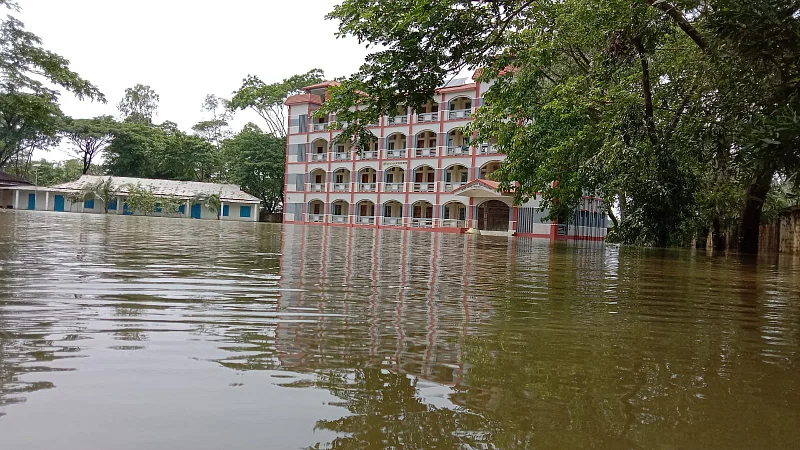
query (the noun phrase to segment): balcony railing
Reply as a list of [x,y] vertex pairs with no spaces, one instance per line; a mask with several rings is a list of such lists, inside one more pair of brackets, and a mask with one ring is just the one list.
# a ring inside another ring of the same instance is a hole
[[403,218],[401,217],[383,217],[382,219],[383,225],[390,226],[402,226],[403,224]]
[[482,154],[495,154],[499,153],[498,149],[492,144],[481,144],[479,148],[479,152]]
[[434,146],[433,148],[419,148],[415,149],[415,153],[416,157],[435,157],[437,154],[437,150]]
[[432,228],[433,226],[434,220],[429,218],[412,218],[411,226],[413,227],[420,228]]
[[405,158],[407,153],[407,149],[394,149],[392,150],[386,150],[386,157],[389,158]]
[[431,192],[435,190],[435,183],[414,183],[413,187],[413,191],[416,192]]
[[323,131],[327,130],[329,123],[312,123],[311,126],[311,131],[314,132],[319,131]]
[[334,183],[333,187],[335,192],[345,192],[349,191],[349,183]]
[[324,222],[324,220],[325,216],[321,214],[308,214],[307,222]]
[[448,120],[465,119],[470,117],[472,110],[470,109],[461,109],[457,110],[452,110],[448,111]]
[[387,120],[387,125],[393,125],[408,124],[408,116],[406,115],[400,115],[402,116],[388,117]]
[[326,161],[327,159],[327,153],[312,153],[311,156],[310,160],[313,162],[318,161]]
[[377,159],[378,157],[378,152],[376,151],[367,151],[358,155],[358,159],[360,160],[364,160]]
[[466,220],[448,219],[442,219],[441,222],[441,227],[454,228],[467,228],[467,224]]
[[468,155],[470,152],[470,148],[467,146],[448,146],[446,152],[448,156],[464,155]]
[[448,182],[446,183],[445,184],[445,192],[451,192],[459,188],[465,184],[467,183],[457,182]]
[[338,161],[345,160],[350,160],[351,158],[351,153],[349,152],[336,152],[334,155],[334,159]]
[[357,219],[357,223],[363,225],[374,225],[375,223],[375,217],[373,216],[358,216]]
[[404,192],[404,183],[384,183],[384,192]]
[[358,188],[359,192],[373,192],[377,191],[377,183],[359,183]]
[[349,216],[345,215],[332,215],[331,218],[331,223],[337,223],[341,224],[345,223],[349,223]]
[[439,113],[437,112],[432,112],[428,113],[421,113],[417,114],[417,122],[431,122],[438,121]]
[[324,192],[326,189],[326,184],[324,183],[311,183],[313,184],[309,184],[309,191],[314,192]]

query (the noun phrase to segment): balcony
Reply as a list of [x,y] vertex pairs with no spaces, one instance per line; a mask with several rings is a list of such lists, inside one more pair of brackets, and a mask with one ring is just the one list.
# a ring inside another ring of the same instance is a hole
[[418,157],[436,157],[437,155],[437,150],[434,146],[433,148],[419,148],[415,149],[415,156]]
[[383,225],[390,226],[402,226],[403,224],[403,218],[401,217],[383,217],[382,219]]
[[332,215],[331,218],[331,223],[342,224],[350,223],[349,222],[349,216],[343,215]]
[[314,192],[325,192],[326,188],[326,184],[324,183],[311,183],[313,184],[309,184],[309,191]]
[[452,228],[467,228],[467,221],[465,220],[449,219],[442,219],[441,222],[441,227]]
[[446,153],[448,156],[452,156],[469,155],[470,153],[470,148],[467,146],[448,146],[447,149]]
[[358,155],[358,159],[361,160],[368,160],[377,159],[378,157],[378,152],[376,151],[367,151]]
[[472,110],[470,109],[459,109],[457,110],[453,110],[447,111],[448,116],[448,120],[467,119],[471,116]]
[[404,187],[404,183],[385,183],[384,186],[384,192],[403,192],[405,191]]
[[457,182],[459,183],[452,182],[448,182],[450,183],[445,183],[445,192],[451,192],[457,189],[466,184],[466,183]]
[[377,190],[377,183],[359,183],[358,188],[359,192],[376,192]]
[[350,152],[338,152],[334,154],[334,160],[338,161],[349,160],[351,159],[351,155]]
[[417,122],[421,123],[428,122],[434,122],[439,120],[439,113],[437,112],[432,112],[428,113],[423,113],[417,114]]
[[315,162],[327,161],[327,153],[312,153],[310,159],[310,161]]
[[387,120],[387,126],[396,125],[408,124],[408,116],[406,115],[399,115],[401,116],[388,117]]
[[431,192],[435,191],[435,183],[414,183],[413,186],[413,192]]
[[314,222],[319,223],[324,222],[324,220],[325,216],[321,214],[309,214],[308,213],[307,222]]
[[357,224],[366,225],[374,225],[376,221],[374,216],[360,216],[358,217],[357,218]]
[[495,154],[499,153],[499,152],[496,146],[492,144],[481,144],[479,148],[479,153],[482,154]]
[[434,221],[433,219],[423,218],[412,218],[412,221],[411,226],[417,228],[432,228],[433,226]]
[[335,183],[334,182],[333,187],[334,192],[348,192],[349,190],[349,183]]
[[407,153],[407,149],[392,149],[390,150],[386,150],[386,158],[389,159],[406,158]]
[[313,132],[324,131],[328,129],[329,123],[312,123],[311,126],[311,131]]

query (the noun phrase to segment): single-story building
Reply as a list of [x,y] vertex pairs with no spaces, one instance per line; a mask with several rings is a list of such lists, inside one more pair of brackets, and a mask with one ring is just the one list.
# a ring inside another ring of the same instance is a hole
[[157,198],[168,198],[180,200],[181,204],[177,213],[173,214],[162,213],[159,207],[147,215],[177,217],[199,219],[217,219],[217,214],[208,209],[205,204],[197,199],[204,196],[219,195],[221,205],[219,216],[219,220],[258,221],[260,203],[259,199],[242,191],[238,185],[125,177],[118,177],[83,175],[78,180],[49,187],[39,187],[26,184],[19,184],[6,186],[0,185],[0,198],[14,209],[102,214],[106,212],[102,204],[90,199],[74,203],[70,200],[75,194],[85,191],[88,187],[110,178],[117,197],[109,203],[109,214],[134,215],[126,201],[130,189],[137,185],[152,192]]
[[14,208],[14,198],[15,200],[14,191],[10,188],[17,186],[30,186],[30,183],[23,179],[7,173],[0,171],[0,209],[6,208],[10,209]]

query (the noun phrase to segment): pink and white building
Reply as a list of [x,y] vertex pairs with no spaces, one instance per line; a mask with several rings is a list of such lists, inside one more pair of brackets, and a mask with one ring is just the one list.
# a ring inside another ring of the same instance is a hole
[[473,227],[482,233],[554,239],[604,240],[608,221],[598,198],[585,197],[569,224],[558,224],[545,220],[548,211],[540,211],[538,199],[517,206],[513,202],[513,194],[498,191],[498,183],[489,179],[506,157],[490,142],[470,145],[460,129],[471,121],[471,115],[482,105],[484,92],[490,87],[490,83],[478,83],[464,78],[454,80],[438,90],[434,99],[418,110],[399,108],[396,115],[383,117],[370,127],[375,136],[369,151],[358,154],[351,144],[332,144],[339,131],[330,126],[335,117],[315,118],[311,114],[320,107],[334,81],[304,87],[304,93],[286,99],[289,119],[284,206],[284,222],[354,227],[417,229],[461,233]]

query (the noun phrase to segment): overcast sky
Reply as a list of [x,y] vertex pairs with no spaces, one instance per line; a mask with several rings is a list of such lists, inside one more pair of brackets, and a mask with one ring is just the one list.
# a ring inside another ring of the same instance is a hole
[[[357,71],[368,51],[353,39],[335,39],[337,23],[323,18],[339,1],[329,0],[134,0],[19,0],[23,12],[16,14],[25,24],[27,29],[42,38],[46,49],[56,52],[70,61],[71,68],[100,88],[108,100],[106,104],[78,100],[65,92],[61,98],[61,107],[66,114],[76,118],[92,117],[105,114],[118,115],[116,107],[126,88],[139,83],[150,85],[161,97],[156,122],[175,121],[185,132],[204,117],[200,104],[207,93],[229,98],[248,74],[255,74],[268,83],[316,68],[323,69],[327,77],[345,76]],[[232,123],[238,129],[250,120],[264,128],[256,114],[239,112]],[[55,150],[35,155],[49,159],[63,159],[67,157],[63,152]]]

